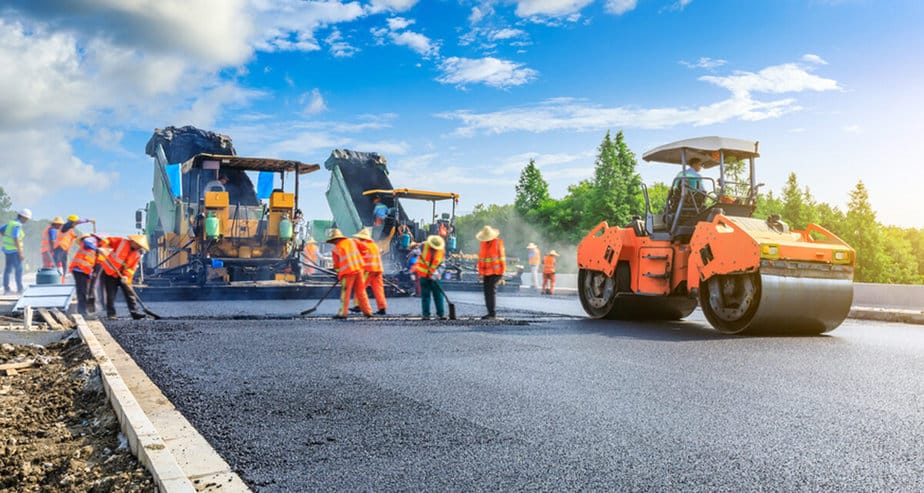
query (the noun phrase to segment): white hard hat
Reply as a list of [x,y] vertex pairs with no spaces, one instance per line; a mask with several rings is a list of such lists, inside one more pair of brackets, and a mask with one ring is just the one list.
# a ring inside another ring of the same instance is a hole
[[23,217],[27,219],[31,219],[32,218],[32,214],[31,210],[27,208],[22,208],[18,213],[18,215]]

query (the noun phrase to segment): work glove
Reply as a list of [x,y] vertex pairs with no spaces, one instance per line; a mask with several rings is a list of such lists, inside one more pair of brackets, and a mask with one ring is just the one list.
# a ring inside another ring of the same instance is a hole
[[127,276],[122,275],[121,277],[120,275],[120,281],[124,284],[129,284],[129,280]]

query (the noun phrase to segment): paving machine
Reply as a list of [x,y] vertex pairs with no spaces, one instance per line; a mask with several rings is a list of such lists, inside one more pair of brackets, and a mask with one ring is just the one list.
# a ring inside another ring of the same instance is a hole
[[853,297],[854,250],[834,234],[815,223],[800,231],[793,230],[776,214],[765,220],[753,218],[759,186],[755,177],[755,160],[759,155],[757,142],[721,137],[704,137],[673,142],[645,152],[643,160],[680,165],[685,173],[691,160],[699,160],[705,170],[718,168],[718,179],[705,176],[674,179],[664,211],[652,212],[646,187],[642,186],[647,209],[645,219],[638,217],[624,227],[610,226],[604,220],[589,232],[578,246],[578,290],[583,309],[593,318],[678,320],[689,315],[699,304],[712,327],[726,334],[761,333],[818,334],[836,329],[848,315]]
[[[183,298],[209,296],[202,288],[224,288],[224,292],[211,294],[223,297],[307,297],[304,287],[294,285],[300,278],[298,254],[293,227],[298,200],[300,176],[320,169],[319,165],[290,160],[237,156],[229,137],[189,127],[155,130],[147,146],[147,153],[154,158],[154,199],[135,215],[137,224],[147,235],[152,249],[144,258],[144,285],[138,291],[149,296],[159,288],[168,288],[173,297]],[[245,288],[249,293],[233,296],[226,288]],[[261,295],[253,296],[256,285],[269,289]],[[258,179],[256,188],[251,177]]]

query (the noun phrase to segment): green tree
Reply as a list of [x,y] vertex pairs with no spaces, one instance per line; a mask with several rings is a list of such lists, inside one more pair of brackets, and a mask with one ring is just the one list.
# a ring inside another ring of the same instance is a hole
[[668,185],[662,182],[657,182],[647,187],[649,199],[650,209],[653,213],[657,213],[663,211],[665,207],[670,189]]
[[758,218],[765,219],[773,214],[781,214],[783,209],[783,201],[778,197],[774,195],[773,191],[768,191],[766,194],[762,193],[758,195],[756,206],[752,216]]
[[12,201],[5,191],[1,185],[0,187],[0,223],[5,223],[13,218],[13,212],[11,209],[12,205]]
[[529,163],[525,166],[520,175],[519,181],[515,188],[516,196],[514,205],[516,210],[524,217],[535,216],[538,212],[543,203],[549,200],[548,183],[544,180],[540,171],[536,165],[534,160],[530,159]]
[[641,214],[643,207],[641,192],[641,178],[635,171],[637,163],[634,155],[629,149],[624,140],[622,131],[618,131],[614,140],[608,131],[598,149],[593,180],[594,200],[591,205],[589,217],[582,224],[587,228],[593,227],[597,222],[605,220],[615,225],[621,225],[627,223],[633,215]]
[[902,284],[911,284],[919,281],[919,276],[917,270],[917,263],[911,242],[907,238],[902,229],[895,227],[885,227],[883,231],[883,249],[890,260],[886,271],[882,275],[883,282]]
[[855,280],[861,282],[885,282],[885,270],[891,261],[882,246],[882,238],[880,226],[876,219],[876,215],[869,201],[868,191],[860,180],[849,195],[850,199],[844,225],[843,238],[856,252]]
[[815,202],[808,188],[801,190],[799,187],[795,172],[791,172],[783,191],[782,217],[784,221],[788,222],[790,226],[796,229],[802,230],[809,224],[817,221],[817,215],[815,212]]

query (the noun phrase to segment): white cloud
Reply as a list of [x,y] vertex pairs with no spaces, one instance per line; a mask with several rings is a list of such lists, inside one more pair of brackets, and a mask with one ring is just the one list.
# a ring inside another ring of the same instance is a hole
[[862,129],[859,125],[853,124],[855,125],[849,125],[842,128],[846,132],[856,134],[862,133]]
[[692,0],[677,0],[670,5],[660,9],[659,12],[678,12],[684,10],[684,8],[692,2]]
[[497,30],[493,31],[489,34],[489,38],[496,41],[499,40],[503,40],[526,37],[526,32],[519,29],[507,28]]
[[330,35],[324,40],[329,46],[331,54],[336,57],[342,58],[350,57],[361,51],[343,39],[341,32],[337,29],[333,29]]
[[579,14],[582,9],[595,0],[518,0],[515,12],[517,16],[524,18],[536,16],[544,17],[565,18],[575,21],[579,18]]
[[819,56],[814,54],[806,54],[802,56],[802,61],[815,64],[823,65],[827,65],[828,62],[823,59]]
[[775,118],[802,109],[792,97],[767,101],[755,100],[751,93],[765,93],[774,94],[841,90],[836,81],[816,76],[795,64],[785,64],[766,68],[756,73],[740,72],[725,77],[707,76],[699,79],[729,89],[731,97],[714,103],[692,108],[681,107],[641,108],[627,106],[601,107],[580,99],[564,98],[550,99],[533,105],[482,113],[463,110],[442,113],[435,116],[460,121],[461,126],[454,132],[458,135],[472,135],[476,133],[498,134],[515,131],[544,132],[556,130],[593,131],[614,127],[656,129],[685,125],[702,126],[734,120],[754,121]]
[[401,12],[409,10],[415,5],[416,5],[418,0],[372,0],[367,9],[368,12],[373,14],[386,11]]
[[538,75],[537,71],[527,68],[522,68],[523,64],[518,64],[510,61],[489,57],[477,59],[454,57],[444,59],[440,66],[442,73],[436,80],[442,83],[463,86],[467,84],[479,83],[493,87],[502,88],[521,85],[533,80]]
[[395,45],[406,46],[421,55],[426,57],[438,55],[439,47],[432,42],[427,36],[417,33],[409,31],[403,31],[399,33],[391,33],[389,37]]
[[324,100],[318,88],[314,88],[310,93],[303,94],[300,99],[300,103],[304,105],[304,109],[302,113],[306,115],[310,115],[317,114],[326,110],[327,108]]
[[416,22],[415,20],[398,17],[393,17],[386,20],[389,30],[396,31],[404,29],[412,25]]
[[637,4],[637,0],[607,0],[605,4],[605,10],[610,13],[617,15],[620,15],[624,13],[632,10],[636,8]]
[[693,62],[682,60],[679,63],[690,68],[698,68],[713,69],[727,64],[727,61],[723,59],[715,59],[708,57],[700,57],[697,61]]
[[270,52],[277,51],[315,51],[321,49],[314,36],[315,30],[327,26],[355,20],[367,14],[357,2],[343,3],[332,1],[278,0],[273,2],[254,1],[247,14],[254,24],[256,32],[251,45],[257,50]]

